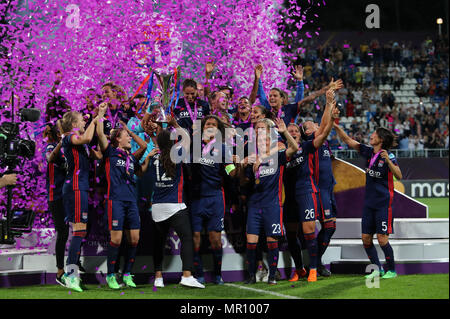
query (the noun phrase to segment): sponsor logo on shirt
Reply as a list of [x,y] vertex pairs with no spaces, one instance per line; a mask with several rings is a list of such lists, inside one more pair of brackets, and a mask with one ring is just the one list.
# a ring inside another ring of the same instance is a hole
[[199,161],[200,164],[206,165],[212,167],[214,167],[215,161],[212,159],[204,158],[200,158]]
[[[118,159],[116,163],[117,168],[118,166],[122,167],[126,167],[126,161],[121,159]],[[129,169],[134,170],[134,166],[133,162],[130,161],[129,165]]]
[[303,156],[296,158],[297,159],[291,161],[286,164],[287,169],[288,168],[292,168],[295,167],[299,165],[303,162],[304,162],[304,156]]
[[382,172],[375,171],[371,169],[368,169],[367,167],[366,172],[370,177],[378,178],[382,178],[381,173]]
[[276,173],[276,169],[274,168],[264,168],[266,169],[261,169],[260,172],[260,177],[263,177],[273,175]]
[[[182,111],[184,112],[180,112],[178,116],[178,119],[190,118],[190,115],[188,111]],[[203,111],[199,110],[198,109],[197,118],[201,118],[202,116],[202,112]]]

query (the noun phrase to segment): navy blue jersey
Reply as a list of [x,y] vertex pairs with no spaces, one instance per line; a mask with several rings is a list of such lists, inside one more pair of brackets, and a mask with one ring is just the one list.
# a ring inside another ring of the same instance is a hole
[[107,200],[132,201],[136,199],[136,185],[134,176],[136,169],[140,164],[133,154],[130,154],[118,148],[108,145],[107,149],[104,151],[106,178],[108,186],[107,191]]
[[315,154],[316,150],[314,146],[312,141],[307,141],[301,143],[297,152],[290,159],[286,165],[288,171],[297,174],[295,175],[296,185],[295,187],[296,191],[296,196],[303,194],[308,194],[318,192],[318,187],[316,183],[314,174],[315,172],[315,161],[316,163]]
[[67,171],[66,180],[63,187],[63,193],[72,190],[78,190],[89,191],[89,149],[86,144],[78,145],[72,145],[71,139],[74,134],[73,133],[64,137],[62,141],[62,147],[63,153],[67,163]]
[[[332,170],[332,152],[328,144],[328,141],[324,141],[324,144],[320,148],[316,150],[315,157],[315,177],[316,183],[320,189],[328,189],[333,187],[336,183]],[[315,136],[315,133],[308,136],[306,140],[314,140]]]
[[[185,99],[179,99],[177,106],[173,110],[173,114],[174,114],[179,125],[183,128],[188,130],[192,135],[192,128],[193,122],[189,110],[186,106]],[[197,99],[195,104],[190,104],[190,109],[193,117],[195,114],[195,106],[196,104],[197,110],[196,119],[201,120],[205,116],[210,114],[210,107],[208,103],[204,101]]]
[[286,161],[286,150],[278,151],[278,165],[275,165],[274,154],[266,163],[262,163],[259,168],[259,179],[253,171],[253,165],[247,166],[245,174],[253,184],[253,185],[250,191],[249,205],[261,207],[267,207],[276,204],[282,205],[283,181],[283,177]]
[[316,179],[316,182],[320,189],[328,189],[333,187],[336,183],[333,173],[332,168],[332,153],[327,141],[320,147],[320,148],[316,150],[316,171],[315,175]]
[[160,161],[160,154],[156,154],[156,155],[152,157],[149,169],[150,169],[155,181],[153,197],[152,204],[163,203],[184,203],[183,178],[183,170],[182,163],[177,163],[175,168],[176,174],[175,178],[172,178],[166,175],[163,164]]
[[[230,161],[231,157],[231,150],[223,144],[218,144],[221,145],[221,150],[218,150],[212,146],[208,153],[202,155],[201,157],[193,158],[192,171],[192,184],[194,197],[201,197],[216,196],[222,194],[223,179],[225,172],[225,167],[232,164],[230,163],[225,163]],[[206,144],[202,141],[202,154],[205,149]]]
[[[46,185],[48,197],[48,201],[56,201],[62,197],[62,191],[66,176],[66,162],[64,156],[61,151],[57,155],[55,161],[47,164],[46,181]],[[57,145],[56,143],[49,143],[46,148],[46,156],[53,152],[53,151]]]
[[[360,144],[360,147],[359,151],[362,157],[366,158],[366,177],[365,200],[365,205],[374,208],[391,206],[392,204],[394,193],[394,186],[393,175],[386,162],[380,155],[376,155],[373,148],[364,144]],[[394,165],[398,165],[397,161],[393,153],[388,152],[389,158],[393,163]],[[370,165],[372,159],[375,161]]]
[[281,114],[277,113],[275,114],[277,117],[278,119],[278,115],[280,115],[279,117],[285,122],[286,126],[290,125],[288,124],[294,121],[297,115],[298,111],[298,104],[296,103],[292,103],[294,104],[288,104],[283,106],[281,110]]

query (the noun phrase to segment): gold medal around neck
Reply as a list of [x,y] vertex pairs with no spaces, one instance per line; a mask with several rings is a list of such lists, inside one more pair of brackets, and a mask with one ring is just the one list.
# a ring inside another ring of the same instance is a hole
[[259,185],[258,184],[260,183],[260,179],[258,177],[255,181],[255,184]]

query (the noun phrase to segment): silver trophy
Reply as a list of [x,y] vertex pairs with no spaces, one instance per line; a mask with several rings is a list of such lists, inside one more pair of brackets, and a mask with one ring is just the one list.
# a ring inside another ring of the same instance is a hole
[[161,88],[161,96],[159,108],[155,111],[158,113],[155,121],[162,123],[167,123],[167,113],[172,109],[170,108],[175,107],[174,103],[176,102],[174,97],[171,102],[172,94],[176,91],[176,87],[178,79],[179,71],[179,67],[171,74],[157,74],[155,73],[160,84]]

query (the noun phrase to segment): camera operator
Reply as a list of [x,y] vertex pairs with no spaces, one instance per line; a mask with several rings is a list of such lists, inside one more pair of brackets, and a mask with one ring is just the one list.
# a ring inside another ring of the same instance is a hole
[[2,188],[11,185],[16,185],[17,179],[17,175],[15,174],[7,174],[2,177],[0,177],[0,188]]

